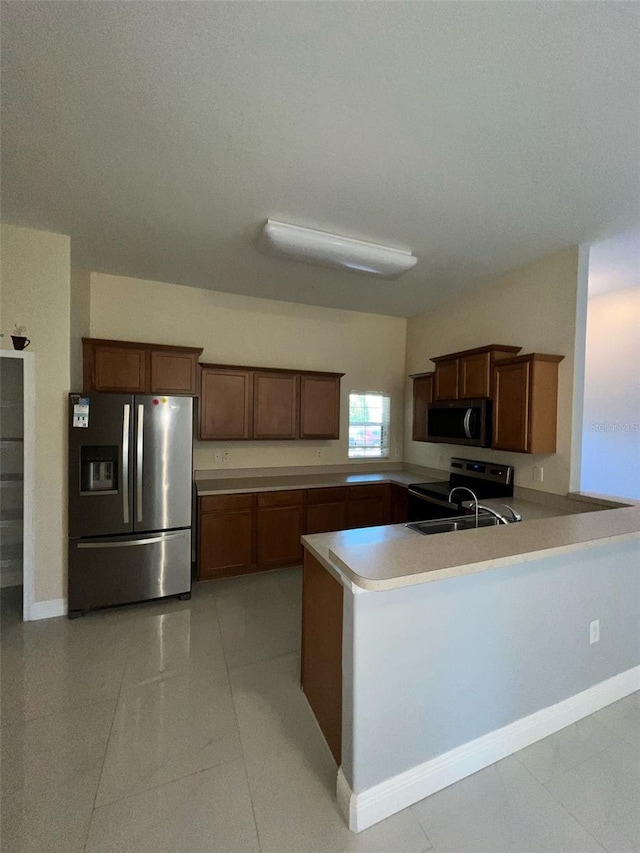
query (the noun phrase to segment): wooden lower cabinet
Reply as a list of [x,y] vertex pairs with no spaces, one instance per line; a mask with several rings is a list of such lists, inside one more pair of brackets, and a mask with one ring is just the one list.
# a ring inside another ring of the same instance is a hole
[[357,528],[388,524],[390,520],[390,496],[389,483],[371,485],[353,486],[349,487],[347,518],[347,528]]
[[304,491],[282,491],[270,493],[262,493],[257,496],[256,545],[256,564],[258,569],[274,568],[300,564],[302,560],[302,547],[300,539],[304,532]]
[[254,563],[254,496],[249,494],[237,495],[206,496],[199,499],[198,558],[198,580],[205,580],[239,574],[252,571]]
[[301,658],[301,686],[317,720],[337,765],[341,765],[342,709],[342,652],[343,630],[343,590],[341,584],[309,553],[305,551],[303,575],[302,639]]
[[308,490],[307,521],[306,532],[310,534],[342,530],[347,527],[347,505],[348,487],[339,487],[335,488],[323,488]]
[[406,488],[389,483],[252,493],[203,496],[198,499],[198,540],[197,573],[198,581],[297,565],[302,562],[303,550],[300,539],[306,533],[318,533],[404,522],[406,518]]
[[408,494],[407,487],[394,484],[390,484],[390,524],[397,524],[406,523],[408,520]]

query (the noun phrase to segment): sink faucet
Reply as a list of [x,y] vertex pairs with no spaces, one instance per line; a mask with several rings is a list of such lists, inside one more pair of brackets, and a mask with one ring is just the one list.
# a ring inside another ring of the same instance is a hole
[[488,506],[476,504],[476,512],[480,509],[490,514],[496,518],[500,524],[507,524],[521,521],[522,517],[520,513],[516,512],[510,505],[502,504],[511,513],[511,517],[507,518],[501,513]]
[[470,488],[462,486],[456,486],[451,489],[448,496],[448,501],[451,502],[452,495],[457,491],[465,491],[469,493],[472,497],[474,502],[475,508],[475,527],[478,528],[479,524],[478,520],[479,508],[478,498],[474,492]]

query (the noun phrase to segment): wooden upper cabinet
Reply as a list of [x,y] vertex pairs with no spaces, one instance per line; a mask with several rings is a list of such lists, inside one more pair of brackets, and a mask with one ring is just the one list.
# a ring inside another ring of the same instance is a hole
[[440,401],[462,399],[477,399],[493,397],[492,378],[492,370],[495,363],[500,359],[512,357],[520,351],[520,347],[492,344],[487,346],[436,357],[431,360],[436,364],[434,399]]
[[88,387],[85,378],[85,390],[120,393],[145,393],[148,386],[148,370],[147,365],[148,351],[144,349],[119,347],[106,345],[98,345],[93,348],[91,380]]
[[83,389],[85,393],[98,392],[141,394],[197,395],[197,364],[202,348],[176,347],[149,343],[83,338]]
[[427,441],[427,426],[428,404],[433,401],[433,394],[434,372],[420,374],[413,374],[411,378],[413,379],[413,405],[412,428],[412,439],[415,441]]
[[490,396],[491,386],[491,364],[490,353],[486,352],[459,359],[459,398],[463,399],[484,398]]
[[454,399],[458,399],[458,359],[449,359],[436,363],[434,382],[434,399],[438,401]]
[[341,374],[316,375],[304,374],[300,378],[300,407],[299,438],[304,439],[338,439],[340,424],[340,384]]
[[299,377],[295,374],[255,371],[253,378],[253,424],[252,437],[256,439],[296,439],[298,432],[298,411]]
[[222,365],[202,364],[199,438],[206,440],[234,440],[337,439],[339,435],[340,407],[340,379],[343,374],[302,372],[288,369],[265,369]]
[[201,372],[200,395],[199,430],[198,437],[203,440],[228,440],[247,439],[251,437],[252,393],[253,375],[251,371],[202,365]]
[[151,366],[150,392],[180,395],[197,395],[197,374],[198,354],[187,352],[176,352],[152,350],[150,354]]
[[556,447],[558,364],[565,356],[533,353],[495,362],[494,371],[493,436],[492,445],[494,449],[531,453],[555,453]]

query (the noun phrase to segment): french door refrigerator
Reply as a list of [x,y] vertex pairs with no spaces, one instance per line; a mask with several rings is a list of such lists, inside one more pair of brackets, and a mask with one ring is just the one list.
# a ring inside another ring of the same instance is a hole
[[68,587],[69,617],[73,618],[93,608],[174,595],[189,598],[191,583],[192,468],[193,400],[189,397],[100,394],[70,395],[69,416],[69,564]]

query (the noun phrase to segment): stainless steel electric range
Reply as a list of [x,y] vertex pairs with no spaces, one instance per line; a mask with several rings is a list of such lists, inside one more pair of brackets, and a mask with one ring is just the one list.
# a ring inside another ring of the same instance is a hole
[[449,492],[456,486],[464,486],[472,490],[480,500],[505,497],[511,497],[513,493],[514,470],[512,466],[453,457],[450,463],[450,474],[448,480],[411,484],[408,489],[408,518],[409,522],[440,518],[454,517],[463,513],[462,503],[469,500],[468,494],[456,493],[449,502]]

